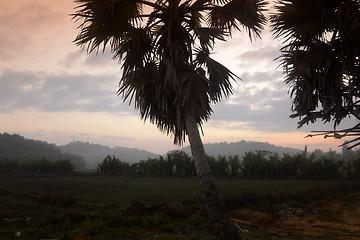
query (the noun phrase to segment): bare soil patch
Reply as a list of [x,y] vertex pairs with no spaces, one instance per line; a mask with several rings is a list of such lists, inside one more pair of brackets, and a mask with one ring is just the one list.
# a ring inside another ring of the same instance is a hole
[[268,239],[325,239],[329,240],[333,239],[340,240],[360,240],[360,193],[354,193],[342,198],[331,200],[324,200],[308,205],[301,207],[292,207],[288,205],[279,206],[279,210],[275,213],[269,213],[258,211],[243,209],[236,210],[231,213],[236,216],[233,219],[242,229],[246,238],[253,239]]

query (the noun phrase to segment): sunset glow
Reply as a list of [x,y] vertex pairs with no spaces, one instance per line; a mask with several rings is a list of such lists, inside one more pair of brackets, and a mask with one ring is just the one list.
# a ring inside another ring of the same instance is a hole
[[[78,23],[74,22],[70,14],[75,12],[74,8],[76,4],[71,0],[54,1],[32,0],[19,0],[17,1],[1,1],[0,9],[0,132],[17,133],[29,138],[47,141],[51,143],[65,144],[73,140],[85,141],[107,145],[137,148],[160,154],[176,148],[171,137],[158,131],[155,125],[141,120],[138,112],[133,106],[123,102],[116,94],[118,84],[121,74],[120,66],[117,61],[112,61],[109,53],[88,55],[73,43],[78,31]],[[297,119],[289,119],[291,104],[288,88],[283,81],[283,74],[274,58],[278,57],[281,46],[280,40],[274,40],[267,26],[262,35],[262,39],[257,39],[251,42],[246,31],[234,34],[232,39],[217,44],[214,50],[214,57],[243,79],[234,85],[234,95],[223,102],[214,106],[214,112],[211,118],[203,127],[204,134],[203,143],[249,141],[267,142],[276,145],[302,149],[307,145],[310,150],[321,149],[325,151],[342,149],[337,147],[343,140],[326,139],[322,137],[304,138],[312,130],[331,130],[332,124],[324,126],[320,123],[297,130]],[[352,125],[350,120],[344,124]]]

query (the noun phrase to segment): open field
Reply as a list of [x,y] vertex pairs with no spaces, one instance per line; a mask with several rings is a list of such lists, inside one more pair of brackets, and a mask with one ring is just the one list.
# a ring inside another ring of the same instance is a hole
[[[0,189],[24,192],[58,193],[71,197],[79,198],[83,202],[106,205],[115,203],[125,207],[135,200],[139,200],[146,204],[151,204],[161,202],[179,203],[184,199],[201,196],[199,181],[195,178],[175,178],[129,177],[85,176],[37,176],[15,177],[0,177]],[[333,185],[339,184],[339,181],[333,180],[279,180],[245,179],[216,179],[216,183],[221,195],[225,196],[249,192],[266,193],[271,192],[307,190],[313,188],[321,188]]]
[[[197,178],[164,178],[85,176],[0,176],[0,240],[17,239],[28,240],[49,239],[100,240],[124,239],[161,240],[214,239],[200,196],[200,191]],[[242,235],[244,239],[333,239],[360,240],[360,184],[355,182],[345,182],[322,180],[267,180],[245,179],[217,179],[216,182],[233,219],[243,231]],[[16,232],[21,232],[21,238],[13,237]]]

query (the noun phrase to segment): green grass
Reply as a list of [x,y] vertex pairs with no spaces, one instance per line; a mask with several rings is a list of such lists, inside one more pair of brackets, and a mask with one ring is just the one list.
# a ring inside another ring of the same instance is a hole
[[[0,189],[22,192],[38,192],[50,194],[62,194],[69,197],[75,197],[86,203],[107,205],[116,204],[126,207],[134,200],[139,200],[144,203],[149,204],[163,202],[178,203],[185,199],[202,196],[197,178],[175,178],[129,177],[84,176],[28,176],[24,177],[0,177]],[[267,193],[273,193],[285,191],[290,191],[307,190],[313,188],[323,188],[329,186],[338,184],[338,181],[308,180],[269,180],[247,179],[216,179],[216,184],[222,196],[241,194],[246,192]]]
[[[206,212],[201,201],[183,201],[192,198],[200,198],[200,188],[197,178],[162,178],[140,177],[113,177],[80,175],[78,176],[4,176],[0,177],[0,240],[14,239],[14,233],[21,231],[21,240],[46,239],[56,239],[67,240],[77,238],[89,240],[110,240],[114,239],[123,240],[159,240],[172,239],[176,240],[195,239],[201,239],[214,240]],[[232,206],[233,217],[236,217],[236,209],[243,207],[242,201],[250,202],[249,208],[271,212],[270,206],[279,201],[297,201],[289,198],[294,197],[303,200],[302,195],[290,194],[299,190],[304,191],[316,188],[321,189],[338,185],[342,182],[334,181],[306,180],[266,180],[244,179],[216,179],[217,185],[226,202]],[[253,229],[248,233],[243,234],[244,239],[287,239],[289,235],[283,237],[273,236],[265,229]],[[325,219],[330,218],[336,212],[325,213],[321,216]],[[292,239],[306,239],[301,235],[291,235]]]

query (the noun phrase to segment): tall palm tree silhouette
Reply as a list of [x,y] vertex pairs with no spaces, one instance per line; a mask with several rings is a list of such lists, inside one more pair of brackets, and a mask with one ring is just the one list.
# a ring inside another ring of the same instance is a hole
[[140,110],[141,117],[149,120],[165,133],[173,135],[175,144],[182,144],[188,136],[203,196],[211,222],[219,239],[240,239],[237,228],[231,221],[215,186],[214,179],[208,164],[198,128],[204,121],[208,120],[212,112],[211,105],[218,102],[232,94],[231,81],[237,79],[235,74],[218,62],[210,57],[216,39],[223,41],[230,36],[232,30],[239,30],[242,26],[248,31],[250,38],[258,36],[266,20],[262,13],[265,5],[264,0],[162,0],[152,1],[130,0],[76,0],[79,4],[73,18],[81,21],[79,34],[74,42],[85,48],[90,52],[104,50],[109,45],[115,59],[121,60],[123,74],[120,80],[118,94],[134,103],[135,107]]

